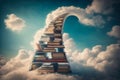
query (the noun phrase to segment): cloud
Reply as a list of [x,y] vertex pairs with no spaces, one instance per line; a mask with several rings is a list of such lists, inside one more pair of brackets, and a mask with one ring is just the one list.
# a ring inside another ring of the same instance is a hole
[[[93,72],[91,71],[94,75],[98,76],[102,75],[107,77],[105,78],[110,78],[107,80],[112,79],[117,80],[120,73],[119,71],[120,69],[119,70],[120,65],[119,62],[120,56],[119,51],[120,53],[120,44],[112,44],[108,46],[107,46],[105,50],[103,49],[102,45],[97,45],[92,48],[93,49],[86,48],[82,51],[78,51],[80,50],[76,48],[75,45],[76,45],[74,41],[73,42],[72,38],[69,38],[69,35],[65,33],[64,36],[63,40],[64,38],[65,51],[68,57],[68,59],[70,63],[71,65],[72,63],[71,67],[73,71],[74,72],[76,73],[77,72],[81,74],[83,74],[85,71],[87,68],[87,71],[91,70],[93,70]],[[99,73],[103,73],[98,75],[95,72],[97,71]],[[86,72],[86,74],[87,73],[89,72]],[[85,70],[83,71],[81,70]],[[84,72],[82,73],[80,72]],[[89,73],[88,75],[90,75]],[[111,76],[112,74],[112,78]]]
[[0,70],[2,66],[6,64],[7,60],[2,56],[0,56]]
[[[39,75],[33,72],[32,73],[28,72],[23,72],[25,73],[19,71],[13,72],[15,73],[12,72],[4,76],[5,77],[1,80],[68,80],[66,79],[73,80],[77,80],[75,77],[71,76],[64,75],[55,73],[56,74],[51,74]],[[31,77],[31,75],[32,75],[32,76]]]
[[120,1],[116,0],[93,0],[92,4],[87,7],[86,9],[87,13],[96,13],[109,14],[113,12],[114,10],[114,5],[118,3]]
[[[16,57],[12,58],[4,65],[2,67],[0,70],[0,80],[68,80],[66,79],[73,80],[77,80],[76,77],[78,76],[74,75],[76,76],[70,75],[66,75],[55,73],[42,75],[38,74],[36,70],[34,71],[29,71],[30,64],[31,64],[34,53],[35,52],[23,49],[21,49],[18,51],[18,55]],[[4,60],[4,58],[1,58],[1,60]]]
[[1,68],[0,72],[5,74],[10,72],[13,71],[17,70],[17,69],[21,70],[19,69],[24,67],[26,70],[28,69],[31,62],[32,62],[33,52],[34,51],[29,51],[22,49],[20,49],[17,56],[13,58],[10,59],[4,66],[3,68],[2,66],[2,70]]
[[66,7],[62,6],[64,7],[59,7],[59,8],[53,11],[47,15],[46,23],[47,25],[57,17],[60,15],[67,13],[69,13],[68,17],[69,15],[73,15],[76,16],[79,20],[79,22],[85,25],[97,27],[103,27],[103,26],[105,23],[104,18],[103,20],[102,16],[98,15],[94,15],[91,13],[87,13],[85,9],[79,7],[69,6],[71,7]]
[[13,31],[20,31],[24,28],[22,27],[25,27],[25,22],[22,18],[18,17],[14,14],[9,14],[8,16],[7,14],[7,19],[4,20],[6,27],[7,28]]
[[[32,57],[33,57],[34,53],[33,51],[29,51],[29,50],[22,49],[18,51],[18,55],[15,57],[10,59],[0,70],[1,77],[0,78],[2,80],[49,80],[68,80],[66,79],[73,80],[94,80],[92,79],[96,80],[103,79],[108,80],[112,79],[116,80],[120,78],[118,76],[119,72],[119,65],[120,67],[119,61],[120,57],[119,55],[120,49],[120,45],[118,44],[112,44],[106,47],[106,48],[104,51],[101,45],[97,45],[95,46],[91,49],[87,48],[82,51],[78,51],[80,50],[75,47],[75,45],[76,45],[73,39],[69,37],[69,34],[65,33],[64,36],[64,41],[65,49],[68,61],[69,61],[71,68],[73,73],[68,75],[60,74],[56,73],[41,75],[39,73],[38,75],[36,70],[34,71],[29,71],[29,68],[32,61]],[[112,76],[112,77],[110,76],[111,74]]]
[[113,26],[111,31],[107,33],[108,35],[116,38],[120,38],[120,26],[118,25],[114,25],[116,26]]
[[[49,80],[68,80],[66,79],[73,80],[94,80],[102,80],[100,79],[109,80],[116,80],[120,79],[119,74],[119,68],[120,64],[119,62],[120,56],[119,51],[120,53],[120,45],[118,44],[112,44],[106,47],[106,49],[103,49],[102,45],[97,45],[92,48],[93,49],[86,48],[82,51],[76,48],[76,44],[72,38],[70,38],[68,33],[64,33],[63,36],[64,43],[65,47],[65,51],[73,73],[66,75],[57,73],[47,74],[42,75],[38,74],[36,70],[33,71],[29,71],[30,65],[32,61],[34,55],[34,51],[27,50],[25,49],[21,49],[18,51],[18,55],[13,58],[11,58],[5,65],[4,64],[0,70],[0,80]],[[2,59],[4,59],[3,57]]]
[[38,44],[40,39],[44,32],[44,30],[45,28],[41,29],[39,29],[35,34],[33,38],[33,39],[34,40],[29,43],[31,44],[36,51],[38,48],[36,44]]

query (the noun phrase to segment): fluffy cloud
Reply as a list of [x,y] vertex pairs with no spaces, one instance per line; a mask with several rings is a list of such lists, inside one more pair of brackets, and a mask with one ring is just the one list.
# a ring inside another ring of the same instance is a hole
[[[66,79],[73,80],[77,80],[77,76],[75,75],[76,76],[70,75],[64,75],[56,73],[51,74],[47,74],[43,75],[38,74],[36,70],[34,71],[29,71],[30,64],[31,64],[34,53],[33,51],[29,51],[24,49],[22,49],[18,51],[18,55],[16,57],[12,58],[3,66],[2,67],[0,70],[0,80],[68,80]],[[3,63],[4,58],[1,58],[1,59]]]
[[[71,76],[64,75],[55,73],[56,74],[51,74],[39,75],[34,72],[29,73],[31,72],[23,72],[25,73],[18,71],[14,72],[13,74],[13,72],[6,75],[4,77],[2,80],[68,80],[66,79],[73,80],[77,80],[75,77]],[[32,76],[31,77],[31,75],[32,75]]]
[[86,8],[87,13],[97,13],[108,14],[113,12],[114,10],[113,5],[114,5],[120,1],[116,0],[93,0],[92,4]]
[[18,17],[14,14],[9,14],[11,15],[7,15],[7,19],[4,20],[6,27],[7,28],[13,31],[20,31],[24,28],[22,27],[25,27],[25,21],[19,17]]
[[38,50],[37,45],[39,42],[40,38],[43,34],[44,33],[44,29],[39,29],[41,30],[38,30],[35,34],[33,38],[34,40],[29,43],[33,46],[33,47],[36,51],[37,48]]
[[[65,50],[67,53],[68,58],[70,62],[71,65],[72,63],[71,67],[73,71],[73,72],[77,72],[76,71],[82,74],[81,71],[84,72],[85,72],[86,68],[88,72],[89,70],[93,69],[94,70],[94,69],[103,74],[109,78],[108,80],[111,79],[118,80],[115,78],[118,78],[120,71],[119,73],[120,68],[119,70],[120,64],[119,65],[120,53],[120,44],[112,44],[106,47],[106,48],[104,51],[101,45],[97,45],[95,46],[91,49],[87,48],[82,51],[78,51],[80,50],[76,48],[75,45],[74,41],[73,41],[71,37],[70,39],[68,34],[64,34],[64,40]],[[94,74],[96,72],[92,73]],[[112,75],[112,77],[109,76]],[[77,66],[74,66],[75,65]],[[83,70],[85,71],[82,71]]]
[[108,35],[113,37],[120,38],[120,26],[118,25],[115,26],[114,25],[111,31],[107,33]]
[[47,15],[46,23],[47,25],[57,17],[60,15],[67,13],[69,13],[69,15],[67,16],[72,15],[76,16],[79,20],[80,23],[91,26],[103,27],[103,26],[105,23],[104,18],[103,20],[102,16],[98,15],[94,15],[91,13],[87,13],[85,9],[78,7],[71,6],[69,7],[60,7],[57,9],[53,11]]
[[3,68],[2,66],[2,70],[1,68],[0,72],[6,74],[4,73],[8,73],[15,70],[19,69],[19,71],[21,67],[22,69],[24,67],[27,71],[27,69],[29,66],[32,60],[33,54],[33,52],[31,51],[29,51],[22,49],[20,51],[19,49],[18,55],[15,57],[9,60],[4,66]]
[[[68,80],[66,79],[73,80],[94,80],[102,80],[100,79],[109,80],[118,80],[119,78],[119,69],[120,63],[119,65],[120,53],[119,55],[120,49],[120,45],[118,44],[112,44],[106,47],[105,51],[101,45],[97,45],[92,48],[92,49],[87,48],[82,51],[81,51],[75,47],[76,45],[73,39],[69,37],[69,34],[65,33],[64,32],[63,36],[66,54],[71,67],[73,73],[68,75],[61,74],[55,73],[42,75],[38,74],[36,70],[32,71],[29,71],[29,68],[32,61],[33,55],[34,57],[34,53],[35,52],[23,49],[22,49],[18,51],[18,55],[15,57],[10,59],[0,70],[0,79],[3,80],[49,80]],[[111,76],[112,74],[112,78]]]

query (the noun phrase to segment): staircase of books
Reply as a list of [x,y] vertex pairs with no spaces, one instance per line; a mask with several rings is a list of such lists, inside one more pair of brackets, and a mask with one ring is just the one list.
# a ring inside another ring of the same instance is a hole
[[45,30],[44,33],[43,37],[42,35],[41,38],[39,42],[39,44],[37,44],[38,48],[38,51],[37,49],[33,59],[31,69],[29,70],[33,70],[37,69],[39,73],[56,73],[54,72],[61,73],[70,73],[71,71],[69,64],[67,60],[66,55],[64,51],[64,47],[62,33],[62,28],[64,23],[65,17],[66,19],[67,14],[62,14],[64,15],[61,15],[51,22]]

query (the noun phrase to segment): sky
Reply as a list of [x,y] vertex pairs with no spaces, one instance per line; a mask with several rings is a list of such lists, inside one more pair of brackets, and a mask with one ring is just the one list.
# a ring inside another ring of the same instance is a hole
[[[14,73],[15,71],[18,76],[22,76],[22,80],[30,80],[34,79],[39,80],[38,78],[43,78],[43,76],[39,76],[39,77],[35,75],[32,77],[30,75],[35,73],[30,73],[27,71],[28,65],[32,59],[31,57],[34,55],[34,51],[35,49],[34,44],[39,40],[41,35],[42,35],[42,29],[44,29],[55,17],[64,13],[67,12],[71,14],[71,16],[67,17],[64,23],[63,33],[65,49],[68,61],[69,61],[73,72],[79,74],[80,76],[71,75],[69,76],[62,75],[58,74],[54,74],[46,75],[49,79],[50,76],[56,77],[50,80],[56,80],[61,77],[57,77],[61,75],[64,79],[63,80],[69,79],[70,80],[86,80],[90,79],[101,80],[101,78],[105,80],[118,80],[120,79],[119,75],[120,69],[119,70],[120,64],[119,65],[120,55],[120,15],[119,17],[120,11],[120,1],[118,0],[64,0],[0,0],[0,52],[0,56],[4,56],[0,58],[0,67],[4,64],[2,71],[7,73],[3,73],[3,75],[8,74],[5,76],[3,76],[3,80],[15,80],[15,76],[11,77]],[[19,72],[24,73],[16,69],[19,68],[24,69],[27,76],[23,76],[22,74],[18,74],[17,72]],[[3,59],[6,58],[11,59],[7,62]],[[17,63],[21,64],[22,66],[18,65]],[[11,65],[9,69],[6,67],[10,66]],[[92,71],[93,75],[90,75]],[[78,65],[79,66],[74,66],[74,65]],[[95,75],[96,77],[92,76]],[[0,72],[1,74],[1,69]]]
[[[0,34],[1,38],[0,43],[0,54],[4,56],[9,56],[11,57],[15,55],[20,48],[24,48],[33,50],[33,48],[30,43],[33,39],[33,37],[38,29],[43,28],[45,25],[45,20],[48,14],[59,7],[66,6],[72,6],[79,7],[84,9],[93,2],[91,1],[93,0],[75,0],[77,1],[71,0],[67,0],[59,1],[61,0],[56,0],[50,1],[52,0],[47,1],[41,0],[30,0],[32,1],[27,0],[23,1],[25,0],[18,1],[20,0],[10,0],[12,1],[6,0],[1,0],[0,3]],[[115,5],[114,6],[118,8],[116,9],[115,7],[114,13],[106,15],[107,14],[103,15],[102,13],[102,17],[106,19],[106,17],[112,20],[108,21],[106,21],[104,25],[100,25],[100,27],[105,26],[102,28],[97,28],[96,25],[94,26],[82,24],[79,22],[77,17],[73,16],[68,17],[65,22],[64,27],[64,29],[63,29],[65,33],[69,33],[72,38],[74,39],[77,44],[76,46],[81,50],[82,50],[87,47],[87,48],[91,48],[96,45],[99,44],[105,46],[106,46],[112,43],[116,43],[116,39],[105,34],[108,32],[109,32],[114,25],[119,25],[119,17],[117,12],[119,11],[119,6]],[[19,31],[13,31],[9,29],[11,28],[7,28],[5,21],[5,19],[7,19],[9,14],[13,14],[25,21],[23,29]],[[70,28],[70,29],[67,28],[71,27]],[[77,35],[79,36],[76,36]]]
[[[0,43],[0,54],[4,56],[8,56],[6,55],[12,56],[16,55],[17,51],[21,48],[32,49],[32,46],[30,45],[30,41],[32,41],[34,35],[37,30],[44,27],[45,23],[45,21],[47,14],[56,9],[59,7],[64,6],[69,6],[73,5],[77,6],[82,5],[80,6],[85,7],[88,3],[92,2],[90,1],[83,1],[75,2],[74,0],[68,1],[69,0],[63,1],[58,0],[60,1],[55,0],[53,1],[47,0],[49,1],[39,0],[20,0],[10,0],[12,1],[6,0],[1,0],[0,3],[0,34],[1,38]],[[6,28],[5,22],[4,22],[7,17],[7,15],[11,15],[9,14],[15,14],[17,17],[22,18],[25,22],[25,27],[19,32],[14,32],[9,29]],[[65,31],[68,31],[66,28]],[[83,3],[83,2],[84,2],[84,6]],[[68,24],[67,26],[69,26]],[[67,25],[67,22],[66,23]],[[78,25],[79,27],[79,24]]]

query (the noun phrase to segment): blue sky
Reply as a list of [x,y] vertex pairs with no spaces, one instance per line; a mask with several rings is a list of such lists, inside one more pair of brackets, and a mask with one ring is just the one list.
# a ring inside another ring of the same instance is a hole
[[[44,27],[45,25],[45,21],[47,16],[50,12],[55,10],[59,7],[66,6],[72,6],[79,7],[84,9],[93,2],[91,1],[93,0],[29,0],[7,0],[1,0],[0,3],[0,34],[1,38],[0,43],[0,55],[11,57],[17,55],[18,50],[22,48],[33,50],[33,49],[30,43],[33,39],[34,34],[35,36],[36,31]],[[114,12],[113,14],[108,14],[106,15],[99,13],[103,18],[105,18],[106,23],[105,23],[103,28],[99,28],[95,26],[85,25],[79,22],[78,18],[74,16],[71,16],[66,19],[64,26],[64,32],[69,33],[77,45],[75,46],[81,50],[83,50],[85,48],[91,48],[96,45],[102,45],[105,47],[111,44],[116,43],[117,43],[117,39],[113,37],[108,36],[107,33],[107,32],[111,31],[112,27],[115,25],[120,25],[119,21],[118,13]],[[9,29],[7,29],[4,20],[8,17],[6,16],[11,14],[14,14],[25,21],[25,26],[20,32],[16,32],[12,31]],[[110,17],[113,19],[107,22],[106,17]],[[116,10],[119,11],[117,4],[115,7],[117,7]],[[96,13],[95,15],[97,15]]]
[[[0,0],[0,75],[0,80],[13,80],[30,80],[32,79],[37,80],[41,79],[45,80],[49,78],[50,79],[54,80],[58,79],[67,80],[65,79],[72,80],[120,80],[120,75],[119,77],[120,71],[120,17],[120,0]],[[65,49],[67,60],[69,61],[71,69],[73,73],[69,75],[60,74],[52,73],[54,74],[38,75],[33,72],[27,70],[30,68],[28,68],[31,63],[31,59],[34,55],[34,50],[33,45],[29,44],[37,40],[35,39],[40,37],[33,38],[37,35],[41,35],[42,30],[46,24],[46,20],[48,20],[47,24],[50,20],[52,21],[55,16],[66,13],[66,12],[71,14],[75,16],[70,16],[66,18],[64,25],[63,31],[66,38],[66,40],[64,40]],[[35,33],[39,31],[41,32],[37,33]],[[8,59],[6,62],[6,58]],[[17,78],[20,77],[19,79]]]

